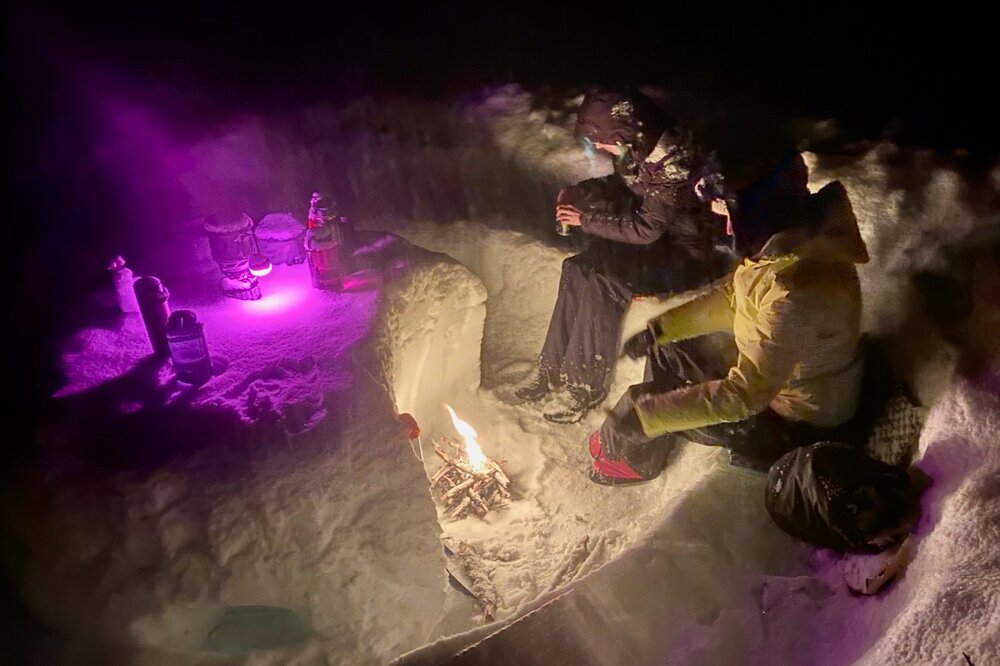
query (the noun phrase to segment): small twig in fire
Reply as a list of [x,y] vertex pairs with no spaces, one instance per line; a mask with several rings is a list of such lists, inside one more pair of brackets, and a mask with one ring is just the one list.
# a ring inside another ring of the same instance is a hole
[[[465,517],[470,512],[482,517],[489,512],[506,506],[511,496],[509,489],[510,481],[502,468],[503,460],[496,462],[486,457],[479,470],[472,468],[464,448],[457,440],[446,436],[434,442],[434,451],[445,464],[431,477],[431,487],[445,506],[445,510],[449,519],[459,519]],[[439,443],[442,442],[455,450],[450,456]]]

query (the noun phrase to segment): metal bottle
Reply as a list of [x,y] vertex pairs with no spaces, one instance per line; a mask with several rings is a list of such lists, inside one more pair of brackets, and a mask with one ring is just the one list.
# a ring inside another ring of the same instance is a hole
[[134,289],[134,274],[126,265],[124,258],[117,255],[109,264],[108,269],[112,273],[117,302],[120,310],[124,313],[133,313],[140,312]]
[[134,289],[139,308],[154,354],[158,356],[167,356],[169,352],[166,335],[166,325],[170,315],[169,298],[169,291],[157,277],[147,276],[135,280]]

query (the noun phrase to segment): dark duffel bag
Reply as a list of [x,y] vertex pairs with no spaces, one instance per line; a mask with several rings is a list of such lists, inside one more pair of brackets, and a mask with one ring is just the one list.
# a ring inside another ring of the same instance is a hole
[[859,448],[838,442],[821,442],[790,451],[773,464],[768,474],[765,503],[771,518],[786,532],[813,545],[844,551],[879,551],[892,541],[886,537],[899,529],[909,513],[913,496],[911,480],[905,471],[872,458]]

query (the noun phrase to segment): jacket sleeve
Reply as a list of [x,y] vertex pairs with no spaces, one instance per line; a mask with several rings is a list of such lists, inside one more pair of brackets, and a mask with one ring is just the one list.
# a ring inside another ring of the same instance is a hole
[[649,321],[648,327],[658,345],[692,338],[719,331],[732,331],[734,317],[732,275],[728,275],[697,291],[695,297],[665,312]]
[[567,188],[567,194],[564,203],[572,204],[585,212],[592,212],[596,214],[613,214],[624,209],[631,208],[634,204],[634,194],[623,184],[618,176],[614,175],[600,177],[583,180]]
[[741,421],[767,408],[798,364],[803,336],[809,335],[807,322],[803,321],[801,305],[791,298],[786,287],[776,282],[766,296],[756,321],[756,331],[739,355],[737,362],[723,379],[682,387],[668,392],[641,396],[636,399],[635,410],[645,433],[649,437],[728,422]]
[[585,210],[581,218],[581,225],[584,232],[615,241],[633,244],[650,244],[669,232],[683,246],[699,246],[701,234],[693,219],[677,206],[678,188],[685,187],[686,183],[668,183],[660,182],[653,184],[642,199],[634,198],[632,205],[614,210],[603,210],[599,208]]

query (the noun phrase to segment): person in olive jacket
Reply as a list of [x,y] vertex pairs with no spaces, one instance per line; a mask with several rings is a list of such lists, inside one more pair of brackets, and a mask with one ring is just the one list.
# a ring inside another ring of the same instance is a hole
[[631,387],[589,442],[594,462],[590,477],[598,482],[612,484],[650,479],[660,473],[670,448],[680,439],[729,448],[745,465],[764,469],[790,449],[837,437],[837,430],[855,415],[864,367],[860,343],[861,295],[856,265],[867,262],[868,254],[843,185],[834,181],[812,195],[806,187],[807,168],[797,153],[730,201],[731,221],[738,245],[749,256],[730,274],[649,322],[647,329],[624,343],[625,353],[638,357],[651,351],[652,381]]
[[592,239],[588,249],[563,263],[557,300],[536,371],[514,391],[520,399],[535,400],[550,397],[543,416],[554,422],[573,423],[605,398],[617,352],[622,316],[633,295],[683,291],[723,274],[727,261],[713,246],[719,225],[704,204],[695,195],[693,186],[707,166],[689,136],[646,97],[637,92],[595,91],[586,96],[579,111],[575,133],[588,150],[605,151],[614,157],[613,175],[587,180],[559,192],[555,217],[564,225],[578,229]]

